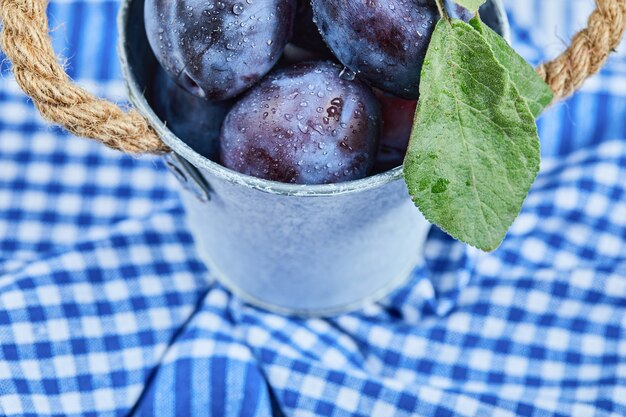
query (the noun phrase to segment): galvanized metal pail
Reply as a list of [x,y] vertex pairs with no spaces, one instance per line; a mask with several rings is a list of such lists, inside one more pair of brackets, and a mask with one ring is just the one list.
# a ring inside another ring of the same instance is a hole
[[[422,256],[424,245],[430,226],[410,200],[403,180],[401,167],[361,180],[329,185],[291,185],[262,180],[237,173],[203,157],[169,131],[152,110],[144,94],[157,63],[150,49],[144,30],[143,0],[126,0],[122,7],[119,19],[119,54],[131,101],[156,130],[162,139],[173,151],[166,159],[166,163],[187,190],[181,194],[186,211],[188,225],[196,243],[199,255],[215,277],[234,293],[250,303],[279,313],[303,316],[329,316],[357,309],[386,295],[406,281]],[[491,1],[482,16],[502,32],[507,32],[506,17],[499,1]]]

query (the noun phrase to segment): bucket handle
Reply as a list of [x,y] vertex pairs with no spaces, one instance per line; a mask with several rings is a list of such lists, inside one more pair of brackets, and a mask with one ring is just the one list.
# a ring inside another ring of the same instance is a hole
[[[142,154],[146,153],[161,154],[169,152],[169,148],[163,143],[148,122],[134,109],[123,110],[118,105],[96,97],[73,83],[58,60],[52,46],[46,12],[48,0],[0,0],[0,18],[3,28],[0,38],[0,46],[13,65],[15,79],[21,88],[32,100],[43,117],[50,122],[61,126],[75,135],[98,140],[108,147],[131,154]],[[595,0],[596,8],[589,18],[587,27],[574,36],[569,47],[553,61],[540,65],[536,70],[554,92],[555,100],[566,98],[580,88],[585,80],[600,70],[610,54],[618,46],[626,28],[626,0]]]

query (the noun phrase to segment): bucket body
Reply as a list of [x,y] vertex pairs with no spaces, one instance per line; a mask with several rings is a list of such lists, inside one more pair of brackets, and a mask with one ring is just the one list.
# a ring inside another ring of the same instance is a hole
[[206,204],[191,193],[183,193],[189,227],[193,234],[201,257],[224,284],[244,299],[272,310],[301,315],[326,315],[357,308],[368,301],[381,297],[405,280],[419,260],[429,225],[408,198],[405,185],[400,179],[381,186],[357,192],[323,196],[306,196],[274,194],[234,184],[226,180],[208,176],[211,187],[211,200]]
[[[127,0],[122,7],[119,23],[120,34],[119,53],[131,100],[135,106],[149,121],[173,152],[165,158],[167,164],[186,189],[181,195],[186,211],[186,220],[196,243],[199,255],[217,279],[233,292],[248,302],[279,313],[304,316],[328,316],[353,310],[383,297],[408,279],[413,268],[419,263],[430,226],[410,200],[400,167],[390,171],[360,180],[337,184],[307,186],[277,183],[250,177],[227,169],[203,157],[170,132],[154,113],[145,96],[156,62],[148,44],[143,23],[143,0]],[[504,22],[501,8],[497,16]]]

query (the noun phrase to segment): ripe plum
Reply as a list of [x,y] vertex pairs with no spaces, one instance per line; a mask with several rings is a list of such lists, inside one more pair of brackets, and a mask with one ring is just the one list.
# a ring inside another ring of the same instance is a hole
[[417,100],[408,100],[396,97],[375,89],[374,92],[379,101],[381,106],[383,128],[378,152],[374,169],[376,173],[383,172],[402,165],[408,146],[417,105]]
[[213,102],[194,96],[179,86],[166,74],[164,70],[158,67],[152,83],[151,105],[157,115],[175,135],[181,139],[197,152],[207,158],[215,161],[219,160],[219,140],[221,125],[232,104],[232,101]]
[[221,159],[223,165],[236,171],[265,179],[289,183],[310,184],[334,183],[363,178],[369,174],[374,163],[380,132],[380,110],[378,102],[369,87],[357,80],[345,80],[340,77],[342,67],[331,62],[320,61],[299,64],[273,72],[256,86],[233,107],[223,124],[221,138]]
[[234,97],[249,88],[269,72],[279,59],[291,35],[297,0],[146,0],[144,10],[146,31],[150,45],[157,59],[172,78],[194,95],[216,101]]
[[348,1],[326,0],[312,0],[312,6],[317,25],[324,39],[337,58],[360,78],[373,86],[400,97],[415,100],[419,95],[419,75],[434,28],[439,18],[439,13],[434,0],[354,0]]

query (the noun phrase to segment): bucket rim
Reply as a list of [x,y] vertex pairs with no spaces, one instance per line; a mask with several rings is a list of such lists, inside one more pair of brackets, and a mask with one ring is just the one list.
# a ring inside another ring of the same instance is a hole
[[[272,194],[283,195],[321,197],[360,192],[378,188],[403,178],[404,174],[402,165],[387,171],[369,176],[361,179],[329,184],[295,184],[278,182],[259,178],[240,173],[202,156],[194,150],[181,139],[171,132],[155,113],[144,94],[144,90],[140,87],[129,63],[128,46],[126,29],[130,6],[133,0],[124,0],[120,8],[117,19],[117,27],[118,33],[117,50],[122,73],[126,86],[129,99],[135,108],[148,122],[155,130],[164,143],[203,173],[207,172],[218,178],[238,185]],[[499,16],[504,16],[501,22],[505,40],[510,38],[508,20],[501,0],[492,0]]]

